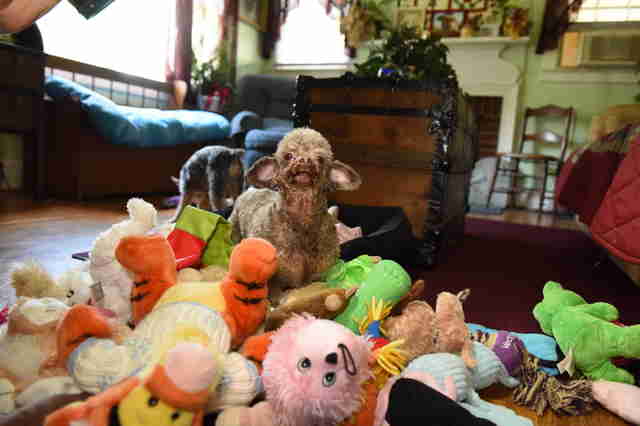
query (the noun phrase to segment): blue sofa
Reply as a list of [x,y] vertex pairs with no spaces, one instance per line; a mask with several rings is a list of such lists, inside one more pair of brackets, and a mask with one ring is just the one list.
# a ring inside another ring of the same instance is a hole
[[296,79],[289,77],[261,74],[249,74],[240,78],[237,85],[237,90],[231,122],[231,136],[234,146],[245,147],[244,165],[246,171],[258,158],[274,153],[281,138],[293,128],[292,108],[296,93]]

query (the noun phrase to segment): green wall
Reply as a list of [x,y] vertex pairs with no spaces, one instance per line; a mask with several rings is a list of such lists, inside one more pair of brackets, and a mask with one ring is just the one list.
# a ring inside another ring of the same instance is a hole
[[549,52],[544,55],[535,55],[535,49],[543,17],[545,0],[529,0],[530,15],[534,24],[528,49],[527,61],[523,84],[523,106],[540,106],[550,103],[566,106],[572,105],[576,108],[577,116],[576,126],[570,152],[577,145],[587,143],[591,118],[611,105],[634,103],[634,95],[640,91],[640,87],[635,83],[608,83],[604,82],[588,83],[581,82],[582,78],[582,73],[578,71],[565,71],[568,75],[572,75],[576,78],[569,82],[552,82],[546,81],[543,64],[553,62],[558,52]]
[[[525,60],[511,58],[508,49],[504,55],[505,59],[510,60],[523,71],[521,94],[521,105],[535,107],[551,103],[563,106],[573,105],[577,112],[577,121],[569,152],[579,145],[587,142],[591,117],[601,112],[610,105],[634,103],[633,98],[640,88],[636,83],[609,83],[605,82],[583,83],[580,72],[564,71],[570,75],[575,75],[575,80],[568,82],[547,81],[543,67],[553,62],[557,52],[553,52],[542,55],[535,55],[535,49],[543,17],[545,0],[520,0],[516,2],[530,10],[529,16],[533,24]],[[238,75],[256,70],[268,73],[276,73],[294,76],[301,73],[324,77],[340,75],[344,70],[319,71],[303,70],[282,72],[274,70],[272,61],[263,61],[257,52],[258,34],[253,28],[240,23],[239,30],[239,51],[246,55],[239,59]],[[364,60],[367,54],[366,49],[359,49],[358,60]]]

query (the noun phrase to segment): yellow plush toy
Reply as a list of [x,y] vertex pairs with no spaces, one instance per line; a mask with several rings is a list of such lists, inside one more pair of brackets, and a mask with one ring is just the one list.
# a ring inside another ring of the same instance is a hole
[[201,426],[203,420],[210,389],[218,384],[221,378],[220,358],[215,357],[206,347],[196,343],[180,343],[169,350],[164,359],[150,370],[128,378],[112,386],[105,391],[83,402],[73,403],[54,412],[45,419],[45,426],[68,426],[81,424],[88,426],[107,426],[111,424],[161,426]]

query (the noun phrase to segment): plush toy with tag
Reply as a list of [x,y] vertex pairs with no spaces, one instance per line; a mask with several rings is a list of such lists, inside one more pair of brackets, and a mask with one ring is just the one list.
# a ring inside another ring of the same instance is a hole
[[149,426],[201,426],[210,392],[221,381],[221,359],[201,344],[184,342],[176,345],[166,352],[166,356],[151,368],[111,386],[103,392],[83,402],[72,403],[58,410],[46,417],[44,426],[71,426],[81,424],[89,426],[106,426],[111,424]]
[[139,198],[130,198],[126,205],[129,217],[123,221],[113,224],[110,228],[98,235],[94,242],[90,252],[89,263],[89,270],[94,283],[99,283],[99,300],[95,301],[102,307],[112,310],[121,321],[126,322],[131,319],[131,307],[130,298],[134,280],[132,274],[121,265],[116,258],[115,253],[116,248],[123,237],[135,235],[144,235],[151,231],[157,224],[157,211],[153,205]]
[[33,298],[55,298],[70,306],[79,303],[88,303],[91,299],[91,288],[93,281],[86,265],[82,265],[71,267],[56,278],[38,262],[34,260],[11,265],[10,282],[16,293],[17,297],[23,296]]
[[598,379],[633,384],[635,380],[632,374],[610,361],[615,357],[640,358],[640,325],[621,327],[611,322],[618,319],[618,310],[612,305],[604,302],[588,303],[579,295],[572,291],[565,289],[558,282],[548,281],[543,288],[543,299],[533,308],[533,314],[544,333],[554,337],[566,358],[558,365],[571,373],[574,367],[590,379]]

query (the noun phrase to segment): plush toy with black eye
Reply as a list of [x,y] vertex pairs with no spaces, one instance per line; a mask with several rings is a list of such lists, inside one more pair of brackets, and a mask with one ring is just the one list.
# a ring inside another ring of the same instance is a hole
[[70,426],[74,425],[97,426],[202,426],[210,388],[220,381],[220,369],[210,351],[197,343],[180,343],[167,352],[164,362],[156,365],[153,369],[128,378],[108,388],[104,391],[82,402],[73,403],[62,408],[47,416],[44,426]]

